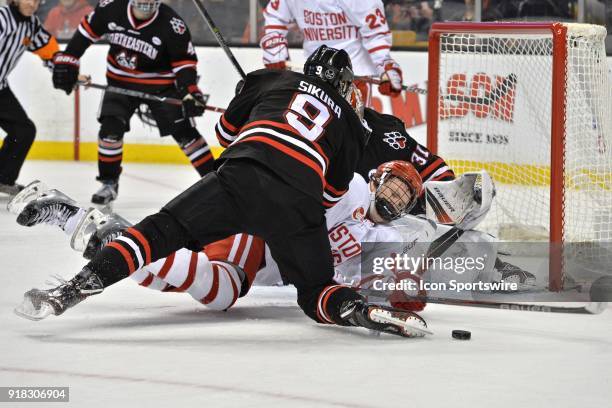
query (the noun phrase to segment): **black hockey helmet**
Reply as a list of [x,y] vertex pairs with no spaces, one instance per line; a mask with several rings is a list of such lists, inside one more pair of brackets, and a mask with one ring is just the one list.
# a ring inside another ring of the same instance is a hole
[[322,45],[309,56],[304,65],[304,74],[320,78],[334,87],[345,98],[354,78],[350,57],[346,51],[332,48]]

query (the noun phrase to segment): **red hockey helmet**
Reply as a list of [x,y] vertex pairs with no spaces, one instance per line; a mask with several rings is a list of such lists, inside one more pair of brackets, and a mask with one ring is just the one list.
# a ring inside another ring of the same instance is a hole
[[396,160],[387,162],[380,165],[372,175],[371,179],[376,187],[374,200],[375,208],[378,214],[387,221],[396,219],[410,212],[416,203],[423,189],[422,179],[416,169],[408,162]]

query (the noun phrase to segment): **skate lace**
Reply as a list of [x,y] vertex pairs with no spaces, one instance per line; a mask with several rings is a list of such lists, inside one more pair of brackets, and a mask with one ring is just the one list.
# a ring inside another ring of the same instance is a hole
[[41,223],[45,223],[49,225],[56,225],[63,229],[70,216],[74,213],[71,210],[59,203],[56,203],[43,207],[33,220],[35,224]]
[[56,274],[49,276],[49,279],[45,280],[45,284],[53,287],[60,286],[61,286],[68,283],[68,280],[57,274]]
[[105,236],[102,240],[102,247],[105,246],[109,243],[117,238],[122,235],[122,231],[115,231]]

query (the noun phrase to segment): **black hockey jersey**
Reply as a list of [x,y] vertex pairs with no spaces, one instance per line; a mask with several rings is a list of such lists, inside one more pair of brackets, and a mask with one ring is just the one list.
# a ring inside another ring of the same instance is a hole
[[79,58],[92,43],[102,40],[106,41],[111,45],[107,56],[107,77],[109,84],[134,89],[151,92],[162,90],[175,85],[175,80],[181,89],[196,82],[196,73],[197,57],[191,39],[189,30],[181,17],[168,6],[163,3],[152,17],[145,21],[139,21],[134,17],[128,0],[100,0],[94,11],[84,18],[64,52]]
[[231,102],[216,127],[217,136],[222,146],[229,146],[220,157],[218,164],[229,158],[249,158],[255,160],[269,168],[292,186],[319,200],[323,197],[323,205],[329,208],[338,202],[347,189],[367,140],[362,124],[352,108],[334,89],[320,79],[291,71],[276,71],[263,69],[249,73],[241,90]]
[[427,148],[420,144],[407,133],[404,123],[398,118],[394,116],[380,113],[372,109],[366,108],[364,112],[364,119],[370,127],[372,132],[367,148],[358,164],[356,172],[360,174],[367,180],[371,171],[377,168],[380,164],[394,160],[400,160],[410,162],[416,168],[424,182],[431,180],[438,181],[454,179],[455,175],[451,169],[442,158],[430,152]]
[[[430,152],[427,148],[420,144],[407,133],[404,123],[398,118],[394,116],[380,113],[372,109],[366,108],[364,112],[364,118],[372,131],[371,137],[362,157],[358,163],[356,172],[369,181],[370,173],[383,163],[394,160],[400,160],[410,162],[419,173],[423,181],[443,181],[452,180],[456,177],[453,171],[442,158]],[[421,197],[418,203],[410,213],[414,215],[426,212],[423,197]]]

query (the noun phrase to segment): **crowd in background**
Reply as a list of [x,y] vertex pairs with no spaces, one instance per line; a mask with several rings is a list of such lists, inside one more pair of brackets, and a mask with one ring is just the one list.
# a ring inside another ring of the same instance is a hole
[[[440,0],[430,1],[408,0],[383,0],[389,25],[397,37],[396,45],[405,46],[426,46],[428,33],[432,23],[436,21],[473,21],[475,17],[475,0]],[[553,20],[576,21],[578,16],[578,0],[482,0],[481,21],[512,20]],[[37,14],[47,29],[60,40],[67,40],[72,36],[81,18],[93,10],[97,0],[43,0]],[[231,44],[250,44],[257,43],[250,35],[249,0],[202,0],[227,40]],[[215,39],[197,12],[192,0],[162,0],[177,11],[187,21],[196,45],[215,44]],[[608,31],[612,33],[612,0],[586,0],[585,21],[608,25]],[[256,32],[261,33],[263,22],[262,10],[269,0],[258,0],[258,28]],[[292,45],[299,45],[303,41],[297,28],[290,31],[289,40]],[[7,0],[0,0],[1,5]]]

